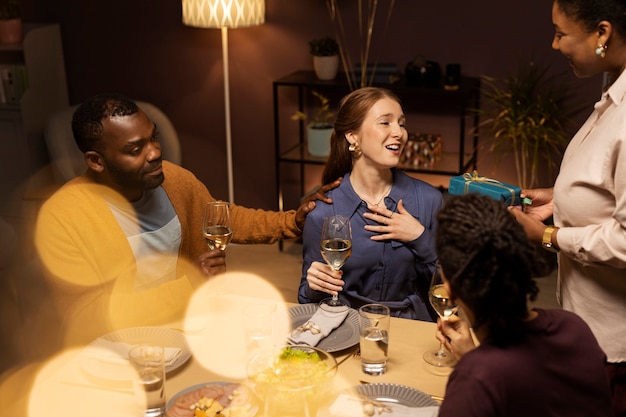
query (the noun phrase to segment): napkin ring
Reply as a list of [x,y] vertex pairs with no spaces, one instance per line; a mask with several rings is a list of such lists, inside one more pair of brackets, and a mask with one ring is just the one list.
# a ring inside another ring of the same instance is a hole
[[307,321],[302,325],[296,328],[294,334],[296,335],[308,330],[314,335],[321,333],[321,328],[317,325],[311,321]]

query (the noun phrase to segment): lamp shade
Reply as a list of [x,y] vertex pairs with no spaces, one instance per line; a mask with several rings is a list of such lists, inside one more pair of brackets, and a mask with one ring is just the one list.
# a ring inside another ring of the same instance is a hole
[[260,25],[264,23],[265,15],[265,0],[182,0],[182,5],[183,23],[189,26],[205,28],[236,28]]

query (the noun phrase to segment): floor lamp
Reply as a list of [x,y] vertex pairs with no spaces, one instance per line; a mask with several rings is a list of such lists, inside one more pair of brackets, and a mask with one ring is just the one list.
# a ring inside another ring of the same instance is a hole
[[265,0],[182,0],[182,18],[185,25],[204,28],[221,28],[224,82],[225,125],[229,202],[234,203],[234,190],[232,144],[230,111],[229,76],[228,51],[228,28],[236,28],[254,26],[264,23],[265,13]]

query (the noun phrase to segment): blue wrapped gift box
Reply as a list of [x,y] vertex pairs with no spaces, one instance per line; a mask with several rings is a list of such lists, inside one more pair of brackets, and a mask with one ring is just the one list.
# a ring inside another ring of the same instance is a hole
[[475,170],[474,172],[450,178],[449,188],[448,192],[452,195],[464,195],[468,193],[476,193],[490,197],[496,200],[504,202],[507,205],[521,205],[521,197],[520,199],[521,188],[513,185],[508,184],[492,179],[485,177],[480,177]]

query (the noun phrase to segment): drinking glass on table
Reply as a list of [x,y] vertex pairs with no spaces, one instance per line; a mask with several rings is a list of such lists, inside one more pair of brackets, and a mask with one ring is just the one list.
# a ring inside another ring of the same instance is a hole
[[206,203],[202,229],[203,235],[210,250],[218,249],[223,251],[232,240],[232,231],[230,225],[230,211],[228,202],[220,201],[214,201]]
[[[429,301],[436,312],[443,320],[447,320],[450,316],[456,313],[458,306],[451,301],[448,293],[444,286],[442,273],[440,264],[437,263],[433,274],[429,291]],[[456,358],[444,349],[443,343],[440,343],[440,347],[438,351],[432,352],[426,352],[423,357],[426,362],[434,366],[443,367],[453,366],[456,362]]]
[[164,348],[160,346],[139,345],[132,348],[129,352],[129,360],[134,370],[133,383],[135,394],[138,400],[144,407],[143,417],[164,417],[166,404],[165,395],[165,381]]
[[388,348],[389,342],[390,310],[387,306],[380,304],[366,304],[359,308],[360,348],[361,366],[364,373],[371,375],[378,375],[383,374],[387,371]]
[[[352,241],[350,221],[349,217],[338,215],[325,217],[323,224],[321,236],[321,252],[322,256],[330,267],[334,270],[340,270],[351,254],[352,250]],[[344,311],[349,307],[339,300],[338,295],[335,294],[330,298],[325,299],[320,302],[320,308],[333,312]]]
[[243,321],[245,333],[246,345],[246,351],[249,360],[260,351],[272,348],[274,344],[274,321],[273,319],[275,306],[268,304],[256,303],[246,305],[243,309]]

